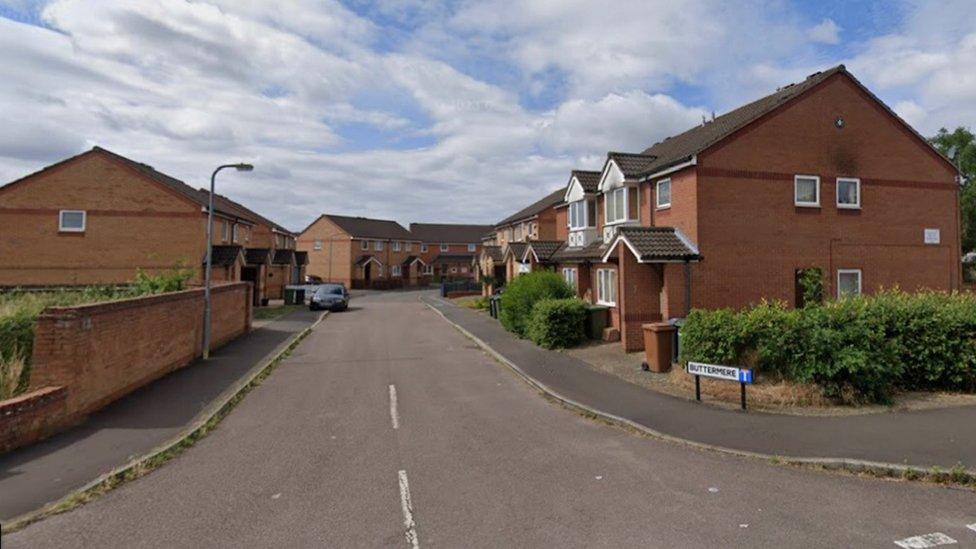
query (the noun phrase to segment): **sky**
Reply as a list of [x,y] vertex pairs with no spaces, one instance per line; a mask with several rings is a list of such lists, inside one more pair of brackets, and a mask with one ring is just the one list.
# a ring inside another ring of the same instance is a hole
[[571,169],[601,169],[607,150],[634,152],[700,123],[703,115],[719,114],[840,62],[925,136],[943,127],[976,126],[976,1],[820,1],[616,0],[612,2],[532,0],[443,1],[439,0],[357,0],[57,1],[0,0],[0,182],[5,183],[97,145],[145,163],[198,187],[206,186],[215,165],[246,160],[257,167],[251,173],[221,172],[217,190],[296,231],[324,212],[413,222],[493,223],[567,183]]

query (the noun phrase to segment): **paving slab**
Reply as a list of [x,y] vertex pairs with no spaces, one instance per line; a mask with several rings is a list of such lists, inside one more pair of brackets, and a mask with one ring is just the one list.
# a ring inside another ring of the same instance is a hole
[[530,376],[563,396],[598,410],[624,418],[661,433],[686,440],[740,451],[795,458],[845,459],[914,466],[924,468],[935,466],[945,469],[961,464],[969,470],[976,470],[976,405],[916,411],[902,411],[854,416],[814,417],[740,411],[718,408],[651,391],[594,369],[581,360],[561,352],[545,350],[504,330],[500,323],[483,313],[460,307],[447,300],[425,296],[424,300],[439,311],[450,321],[470,332]]

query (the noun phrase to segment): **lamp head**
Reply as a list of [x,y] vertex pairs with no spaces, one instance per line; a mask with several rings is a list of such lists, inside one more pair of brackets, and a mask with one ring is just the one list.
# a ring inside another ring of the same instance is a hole
[[249,172],[254,170],[254,166],[252,164],[244,163],[238,163],[240,164],[235,164],[234,166],[237,171],[248,172]]

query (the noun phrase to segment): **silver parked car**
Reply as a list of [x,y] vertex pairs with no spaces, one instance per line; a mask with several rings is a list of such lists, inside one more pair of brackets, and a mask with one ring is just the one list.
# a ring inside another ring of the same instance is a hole
[[334,312],[343,311],[348,308],[349,294],[344,285],[338,284],[321,284],[316,288],[309,301],[309,307],[312,311],[323,309],[327,309]]

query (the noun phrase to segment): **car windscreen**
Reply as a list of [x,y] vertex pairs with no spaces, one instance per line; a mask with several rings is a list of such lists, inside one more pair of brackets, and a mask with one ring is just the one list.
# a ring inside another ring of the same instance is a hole
[[343,295],[344,293],[342,286],[323,286],[318,289],[316,293],[320,295]]

